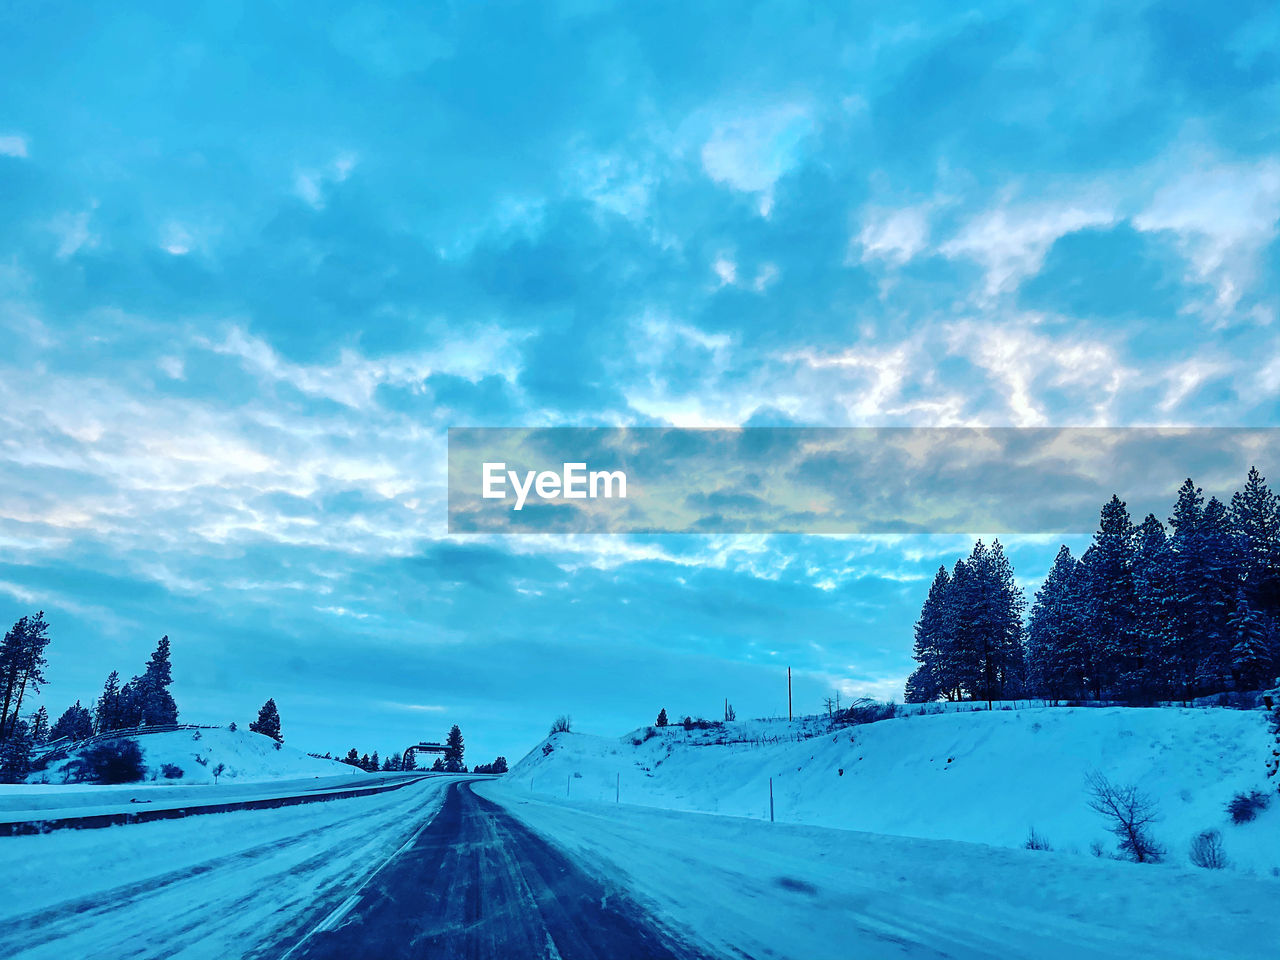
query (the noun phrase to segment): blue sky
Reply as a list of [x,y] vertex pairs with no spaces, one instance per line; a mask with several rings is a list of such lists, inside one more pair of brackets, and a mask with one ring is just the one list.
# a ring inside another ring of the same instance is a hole
[[[892,695],[909,671],[910,628],[934,568],[968,549],[966,537],[446,537],[444,437],[448,425],[1275,425],[1279,390],[1280,20],[1271,3],[894,5],[831,10],[788,5],[563,3],[517,5],[43,5],[0,13],[0,610],[7,621],[42,606],[52,622],[50,709],[95,696],[107,671],[136,672],[162,632],[174,639],[175,694],[187,720],[247,720],[268,695],[279,701],[288,740],[311,749],[389,747],[460,722],[476,760],[521,754],[561,711],[592,731],[618,733],[669,712],[714,715],[727,695],[745,717],[785,711],[784,666],[795,666],[800,703],[813,710],[829,689]],[[1028,587],[1045,572],[1057,542],[1021,537],[1010,552]]]

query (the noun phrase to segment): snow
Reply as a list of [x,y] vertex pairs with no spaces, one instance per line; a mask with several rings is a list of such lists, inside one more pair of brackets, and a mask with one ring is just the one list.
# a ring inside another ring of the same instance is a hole
[[346,898],[351,888],[372,872],[434,814],[449,778],[439,776],[381,795],[262,811],[245,811],[125,826],[0,839],[0,873],[5,879],[5,896],[0,899],[0,956],[24,960],[137,956],[198,960],[246,956],[279,942],[293,943],[315,916]]
[[[1229,960],[1254,955],[1280,939],[1280,881],[1184,867],[1161,867],[949,841],[925,840],[588,801],[555,800],[527,793],[527,785],[511,778],[477,786],[601,875],[612,880],[673,928],[694,931],[707,947],[724,955],[819,960],[850,957],[894,958],[1131,958],[1137,956]],[[999,796],[983,799],[998,819]]]
[[[158,785],[177,783],[188,784],[214,784],[213,770],[221,763],[226,767],[217,783],[290,779],[318,776],[339,776],[364,773],[358,768],[332,760],[316,758],[286,744],[277,745],[271,738],[252,732],[219,728],[208,728],[139,735],[134,738],[142,749],[147,772],[143,782]],[[74,756],[50,765],[49,769],[32,774],[29,780],[37,784],[42,778],[52,785],[63,784],[67,766],[74,760]],[[184,772],[178,781],[167,781],[160,771],[163,764],[173,764]],[[82,789],[82,785],[73,785],[73,789]]]
[[558,734],[524,758],[507,778],[522,794],[613,802],[617,788],[624,803],[768,819],[771,777],[777,820],[929,839],[949,839],[1021,848],[1032,827],[1058,851],[1088,856],[1095,841],[1111,852],[1115,845],[1101,817],[1089,808],[1085,775],[1096,770],[1118,784],[1136,783],[1158,801],[1161,818],[1152,832],[1169,850],[1171,862],[1186,863],[1189,840],[1204,829],[1220,829],[1233,869],[1260,874],[1280,870],[1280,801],[1249,825],[1232,825],[1223,808],[1236,792],[1264,788],[1265,718],[1261,712],[1219,709],[1035,707],[1022,709],[914,715],[830,731],[825,717],[795,721],[746,721],[726,724],[722,729],[642,728],[617,740],[573,733]]

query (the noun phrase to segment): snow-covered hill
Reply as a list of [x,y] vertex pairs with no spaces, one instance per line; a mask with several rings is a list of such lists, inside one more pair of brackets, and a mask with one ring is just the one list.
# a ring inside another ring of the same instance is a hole
[[[214,784],[213,772],[221,764],[224,768],[218,779],[220,783],[251,782],[331,776],[363,773],[356,768],[336,761],[315,758],[286,744],[278,745],[268,737],[247,731],[212,728],[140,735],[135,738],[142,750],[146,772],[143,782],[174,785]],[[63,784],[66,779],[66,768],[78,758],[74,755],[31,775],[29,781],[34,783]],[[166,778],[162,769],[167,763],[182,771],[180,778]]]
[[1110,852],[1115,846],[1101,817],[1089,808],[1086,775],[1096,770],[1117,784],[1136,784],[1158,801],[1161,818],[1152,831],[1174,862],[1186,863],[1190,838],[1207,828],[1221,830],[1228,857],[1238,869],[1280,873],[1280,797],[1251,824],[1232,825],[1224,807],[1236,792],[1264,788],[1265,723],[1261,713],[1218,709],[1040,708],[916,715],[827,731],[826,720],[736,722],[716,729],[642,728],[617,740],[566,732],[552,736],[517,764],[505,780],[503,790],[592,800],[621,801],[678,810],[713,812],[768,819],[770,777],[777,820],[923,838],[964,840],[1010,847],[1023,847],[1032,828],[1060,852],[1088,854],[1095,842]]

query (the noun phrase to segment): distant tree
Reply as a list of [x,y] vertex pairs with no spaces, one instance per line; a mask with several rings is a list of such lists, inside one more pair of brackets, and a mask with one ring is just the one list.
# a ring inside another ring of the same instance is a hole
[[0,741],[5,740],[17,723],[24,698],[28,693],[38,693],[45,680],[43,669],[47,663],[44,652],[50,640],[48,624],[42,610],[33,617],[23,616],[7,631],[0,645]]
[[360,756],[357,750],[353,747],[347,753],[342,762],[354,766],[360,766]]
[[736,712],[732,704],[728,703],[727,699],[725,700],[724,719],[727,722],[731,722],[736,720]]
[[657,717],[656,726],[661,727],[666,727],[669,723],[667,712],[663,707]]
[[501,756],[498,756],[492,766],[492,772],[496,774],[508,773],[508,763],[505,757]]
[[260,709],[256,720],[251,722],[249,726],[250,731],[270,737],[279,743],[283,742],[281,723],[277,707],[273,698],[269,698]]
[[1232,495],[1229,521],[1240,551],[1242,574],[1250,607],[1272,619],[1280,619],[1280,497],[1270,489],[1257,469],[1253,467],[1249,472],[1244,489]]
[[93,735],[92,721],[88,710],[78,700],[65,711],[54,724],[49,733],[50,740],[69,739],[75,741],[81,740]]
[[464,772],[465,768],[463,763],[464,751],[464,742],[459,726],[455,724],[450,729],[446,742],[446,751],[444,755],[444,767],[447,772]]
[[369,759],[369,770],[372,772],[378,772],[381,768],[381,761],[378,753],[375,749]]
[[565,715],[561,715],[554,720],[550,730],[551,735],[564,732],[571,732],[572,717]]
[[400,770],[401,758],[399,753],[387,756],[383,761],[381,769],[388,772]]
[[417,769],[416,751],[407,750],[401,759],[400,769],[404,771],[412,771]]
[[1084,631],[1081,613],[1081,566],[1064,544],[1036,595],[1031,610],[1027,634],[1028,679],[1034,692],[1047,699],[1082,696],[1093,674],[1092,647]]
[[215,781],[215,785],[217,784],[220,777],[226,770],[226,763],[220,762],[212,768],[211,772]]
[[434,772],[442,772],[446,770],[445,763],[442,757],[437,756],[434,761],[430,769]]

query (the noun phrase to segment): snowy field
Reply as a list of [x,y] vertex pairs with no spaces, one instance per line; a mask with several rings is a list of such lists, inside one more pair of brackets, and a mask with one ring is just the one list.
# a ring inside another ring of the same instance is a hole
[[476,792],[496,798],[528,825],[552,838],[595,871],[628,888],[640,903],[671,924],[694,932],[707,946],[726,955],[811,960],[846,958],[987,958],[1036,960],[1146,957],[1235,960],[1257,954],[1261,945],[1280,942],[1280,880],[1182,867],[1162,868],[1054,853],[1014,850],[950,841],[922,840],[585,801],[572,802],[522,795],[515,780],[479,785]]
[[1205,829],[1220,829],[1232,868],[1265,876],[1280,868],[1280,803],[1274,803],[1253,824],[1231,825],[1223,807],[1236,792],[1263,787],[1267,740],[1262,712],[1201,708],[1057,708],[919,715],[851,727],[813,737],[826,721],[743,721],[704,731],[668,726],[647,739],[648,727],[616,739],[572,733],[556,735],[517,764],[508,777],[510,788],[526,794],[613,802],[616,790],[624,803],[768,819],[770,777],[778,821],[933,839],[950,839],[1021,848],[1032,827],[1059,852],[1088,855],[1092,844],[1115,847],[1100,816],[1089,808],[1085,776],[1095,770],[1119,784],[1137,784],[1158,801],[1160,817],[1152,832],[1170,851],[1169,862],[1186,864],[1190,838]]

